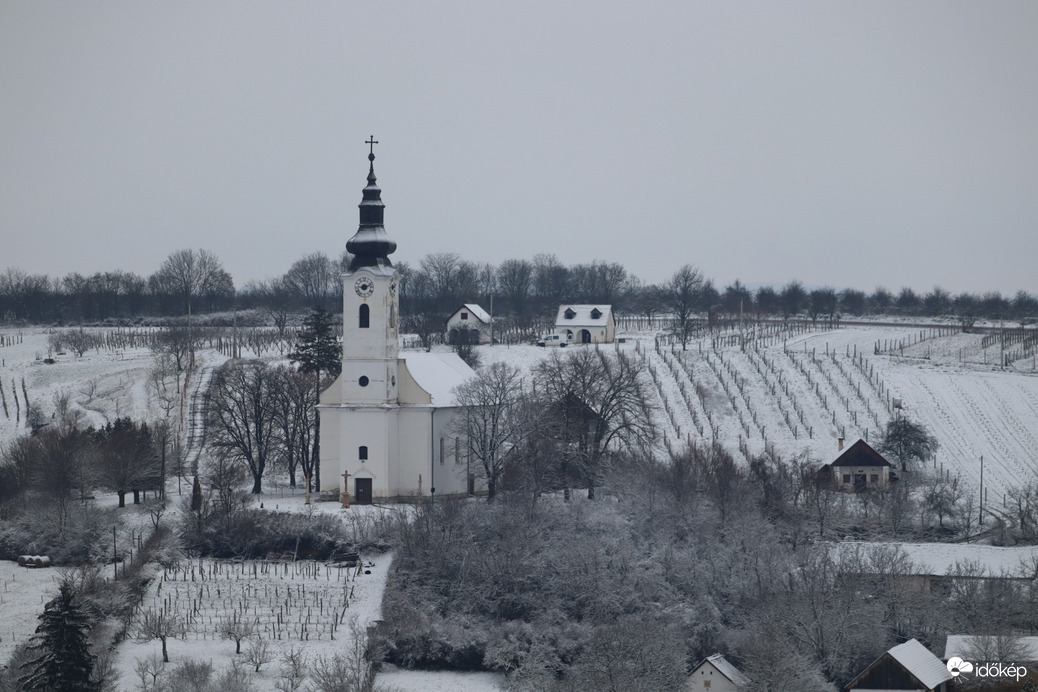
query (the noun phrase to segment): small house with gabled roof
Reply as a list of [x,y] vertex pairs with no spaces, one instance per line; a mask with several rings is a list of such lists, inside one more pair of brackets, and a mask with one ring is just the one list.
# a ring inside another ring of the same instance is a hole
[[613,343],[615,336],[615,322],[611,305],[560,305],[557,314],[555,325],[555,333],[573,344],[584,344]]
[[857,692],[907,690],[926,692],[946,692],[951,689],[949,682],[953,677],[944,663],[914,638],[890,649],[878,658],[847,685],[845,689]]
[[721,654],[717,653],[706,658],[695,667],[690,674],[686,690],[718,692],[739,692],[750,689],[751,681]]
[[491,317],[479,304],[464,304],[449,316],[446,322],[446,332],[448,341],[451,341],[452,332],[464,333],[471,336],[472,342],[481,345],[490,344],[492,339],[491,326]]
[[897,480],[897,476],[892,465],[863,439],[859,439],[844,451],[832,462],[822,467],[819,474],[821,481],[829,482],[837,489],[846,491],[859,492],[871,489],[885,489],[893,481]]

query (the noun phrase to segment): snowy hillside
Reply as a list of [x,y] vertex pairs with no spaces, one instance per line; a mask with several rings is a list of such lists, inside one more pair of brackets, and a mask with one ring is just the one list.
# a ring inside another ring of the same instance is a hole
[[[901,399],[903,414],[927,426],[940,444],[935,466],[960,474],[973,489],[979,488],[981,455],[985,462],[985,484],[991,504],[1000,503],[1005,489],[1036,478],[1038,467],[1038,381],[1031,358],[1021,359],[1005,369],[980,362],[999,363],[999,344],[981,347],[982,335],[878,325],[792,333],[773,332],[747,339],[743,350],[735,333],[695,339],[683,351],[680,344],[659,343],[649,334],[628,335],[626,342],[609,347],[623,350],[643,362],[658,410],[659,449],[675,448],[685,442],[720,442],[739,459],[769,450],[787,459],[806,453],[822,464],[834,460],[841,434],[848,443],[861,436],[874,444],[894,412],[894,399]],[[528,370],[548,354],[545,348],[516,346],[481,349],[484,361],[508,360]]]
[[[860,436],[873,443],[894,412],[893,399],[901,399],[904,414],[926,425],[940,442],[936,465],[960,473],[976,489],[980,483],[980,456],[984,456],[989,501],[995,506],[1007,488],[1036,478],[1038,463],[1038,383],[1032,355],[998,369],[1003,344],[989,335],[961,334],[946,326],[942,331],[887,325],[853,326],[830,330],[785,329],[775,322],[755,330],[748,328],[744,350],[735,331],[694,340],[682,351],[680,344],[659,343],[651,333],[630,334],[616,346],[643,362],[657,406],[660,452],[688,441],[718,441],[740,458],[770,450],[786,458],[806,453],[823,463],[833,460],[841,433],[849,443]],[[54,410],[54,395],[67,392],[87,424],[99,425],[124,415],[155,420],[165,415],[156,388],[147,383],[154,359],[148,349],[92,350],[78,358],[71,354],[56,356],[55,364],[46,364],[48,335],[41,329],[0,330],[8,345],[0,347],[0,375],[6,409],[0,408],[0,443],[25,431],[25,396],[49,418]],[[483,362],[509,361],[529,370],[551,350],[529,346],[480,347]],[[199,354],[202,363],[223,361],[224,357],[212,350]],[[172,415],[192,416],[185,397]],[[1008,343],[1006,352],[1019,353],[1020,343]]]

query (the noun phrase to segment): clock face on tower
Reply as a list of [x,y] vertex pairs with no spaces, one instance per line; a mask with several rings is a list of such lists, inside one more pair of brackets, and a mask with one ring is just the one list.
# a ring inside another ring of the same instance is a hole
[[371,296],[374,291],[374,284],[372,280],[366,277],[360,277],[355,284],[355,291],[359,297],[366,298]]

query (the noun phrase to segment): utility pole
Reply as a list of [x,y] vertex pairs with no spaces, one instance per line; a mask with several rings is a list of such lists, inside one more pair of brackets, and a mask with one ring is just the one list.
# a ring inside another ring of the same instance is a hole
[[980,500],[979,505],[980,509],[979,520],[978,524],[983,524],[984,498],[984,458],[981,454],[980,461]]

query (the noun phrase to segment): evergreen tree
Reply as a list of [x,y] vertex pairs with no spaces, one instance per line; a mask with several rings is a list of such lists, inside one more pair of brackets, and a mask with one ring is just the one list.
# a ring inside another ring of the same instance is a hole
[[75,601],[75,591],[68,581],[61,583],[58,596],[46,604],[34,637],[34,642],[31,648],[37,655],[21,666],[28,672],[19,680],[26,691],[96,692],[98,685],[90,679],[95,657],[90,653],[87,632],[89,628],[88,617]]
[[329,312],[323,308],[317,306],[304,320],[304,328],[293,352],[289,353],[289,359],[298,365],[300,371],[306,373],[327,373],[332,377],[337,377],[341,369],[342,348],[335,334],[335,327],[337,323]]
[[[341,370],[342,349],[334,330],[336,322],[328,311],[318,306],[304,320],[304,329],[294,351],[289,354],[290,360],[298,365],[300,372],[313,374],[315,387],[315,403],[319,402],[321,374],[325,371],[332,378],[337,377]],[[311,482],[314,490],[320,490],[320,474],[318,461],[320,457],[319,438],[320,417],[316,415],[312,452],[309,461],[302,464],[308,483],[308,489]]]

